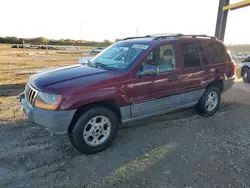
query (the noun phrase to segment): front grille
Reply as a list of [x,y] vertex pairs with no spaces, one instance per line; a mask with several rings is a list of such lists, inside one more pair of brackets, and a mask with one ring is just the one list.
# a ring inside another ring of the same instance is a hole
[[27,84],[25,90],[25,97],[28,103],[29,103],[33,106],[34,105],[36,96],[37,96],[38,92],[36,89],[31,86]]

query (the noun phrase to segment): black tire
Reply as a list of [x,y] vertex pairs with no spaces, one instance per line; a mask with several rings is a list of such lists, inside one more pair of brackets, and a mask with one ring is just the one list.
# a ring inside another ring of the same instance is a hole
[[248,68],[244,68],[242,72],[243,81],[246,83],[250,83],[250,69]]
[[[82,114],[78,120],[75,125],[73,125],[69,131],[68,136],[69,134],[69,139],[74,148],[78,150],[80,152],[84,154],[92,154],[100,152],[108,148],[112,143],[115,138],[116,135],[119,127],[119,122],[117,116],[110,110],[106,108],[102,107],[97,107],[90,109]],[[111,124],[111,130],[109,135],[105,141],[101,144],[97,146],[92,146],[87,143],[84,139],[83,136],[83,132],[89,121],[96,116],[103,116],[108,118]]]
[[[219,88],[217,87],[212,86],[212,87],[207,88],[203,95],[196,106],[196,109],[199,114],[205,116],[211,116],[216,113],[220,106],[221,98],[221,93]],[[214,109],[210,111],[207,109],[206,102],[208,100],[208,96],[213,92],[215,92],[217,94],[218,98],[218,100],[217,104]]]

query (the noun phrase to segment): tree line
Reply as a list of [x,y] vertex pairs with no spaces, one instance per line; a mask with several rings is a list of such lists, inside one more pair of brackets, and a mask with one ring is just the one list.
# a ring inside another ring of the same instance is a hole
[[48,46],[49,45],[60,45],[79,46],[108,46],[112,44],[114,42],[107,40],[103,40],[102,42],[94,41],[81,40],[63,39],[56,40],[54,39],[48,39],[43,37],[31,38],[27,38],[9,37],[0,37],[0,43],[11,44],[23,44],[23,41],[25,44],[38,45],[45,45],[47,41]]

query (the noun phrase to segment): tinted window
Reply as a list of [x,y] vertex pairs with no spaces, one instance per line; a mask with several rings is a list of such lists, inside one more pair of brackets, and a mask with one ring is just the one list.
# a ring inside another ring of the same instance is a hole
[[197,45],[199,52],[202,65],[207,65],[208,63],[206,56],[204,52],[204,50],[201,45],[197,44]]
[[201,66],[201,63],[199,54],[198,49],[196,44],[184,43],[182,43],[181,46],[182,51],[183,55],[184,67],[187,68],[193,67],[197,67]]
[[168,44],[169,45],[163,45],[152,50],[148,55],[144,61],[143,65],[151,65],[155,66],[159,69],[160,73],[166,72],[170,71],[175,70],[176,66],[175,54],[174,49],[172,45]]
[[211,58],[213,64],[214,63],[219,63],[229,61],[231,61],[231,58],[228,52],[227,53],[227,49],[220,43],[211,43],[207,45],[206,44],[205,48],[208,52]]

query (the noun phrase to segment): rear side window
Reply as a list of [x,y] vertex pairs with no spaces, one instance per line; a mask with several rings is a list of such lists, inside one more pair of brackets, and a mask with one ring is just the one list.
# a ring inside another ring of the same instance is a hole
[[197,46],[197,44],[191,43],[183,43],[180,45],[181,47],[183,55],[184,67],[184,68],[199,67],[201,66],[201,64],[199,52]]
[[220,63],[228,61],[231,61],[231,58],[229,54],[223,44],[219,43],[211,43],[207,45],[206,44],[205,48],[209,54],[210,58],[211,56],[212,63]]
[[202,65],[207,65],[208,63],[206,56],[204,52],[204,50],[202,46],[198,44],[197,45],[199,52]]

